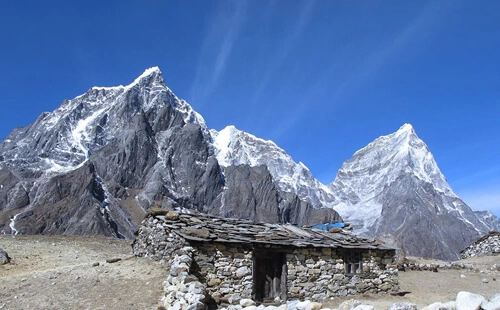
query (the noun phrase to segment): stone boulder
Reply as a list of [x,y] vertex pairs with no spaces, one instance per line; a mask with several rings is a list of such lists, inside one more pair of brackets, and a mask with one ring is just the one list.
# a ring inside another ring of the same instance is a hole
[[1,247],[0,249],[0,265],[2,265],[10,263],[10,259],[11,259],[7,253],[8,252],[5,252]]
[[343,302],[342,302],[338,308],[338,310],[352,310],[358,306],[362,305],[361,304],[361,302],[357,300],[351,299],[352,300],[347,300]]
[[496,294],[489,300],[491,301],[483,301],[481,304],[481,309],[488,310],[500,310],[500,294]]
[[388,310],[417,310],[417,306],[414,304],[406,302],[402,302],[404,303],[396,303],[389,307]]
[[455,301],[450,301],[445,303],[437,302],[433,303],[423,309],[424,310],[454,310],[456,309],[456,305]]
[[356,307],[352,310],[373,310],[375,309],[374,306],[368,305],[360,305]]
[[456,303],[456,310],[477,310],[481,309],[481,304],[486,301],[484,297],[480,295],[471,293],[469,292],[462,291],[457,294]]

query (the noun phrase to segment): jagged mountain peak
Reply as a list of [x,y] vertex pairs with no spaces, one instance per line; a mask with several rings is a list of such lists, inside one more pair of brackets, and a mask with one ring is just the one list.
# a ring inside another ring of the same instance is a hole
[[95,86],[90,89],[95,90],[102,90],[121,89],[125,89],[123,90],[129,89],[139,84],[145,84],[143,83],[149,84],[153,82],[161,84],[166,87],[163,77],[162,73],[158,66],[153,66],[155,67],[148,68],[131,83],[125,86],[121,85],[117,86],[105,87],[99,86]]
[[220,131],[211,130],[213,141],[214,151],[221,166],[225,167],[243,165],[248,165],[252,167],[265,165],[275,181],[276,181],[281,190],[293,193],[316,208],[331,207],[334,198],[327,186],[315,179],[306,165],[301,162],[295,162],[292,157],[272,141],[259,138],[251,134],[238,129],[232,125],[226,127]]
[[266,148],[270,151],[276,152],[284,156],[288,156],[285,151],[280,148],[272,141],[262,139],[244,131],[237,129],[234,125],[230,125],[219,131],[213,130],[210,131],[213,138],[213,142],[219,163],[223,166],[238,165],[247,164],[251,166],[257,166],[264,163],[262,155],[266,155],[259,152],[264,148]]
[[401,134],[408,133],[415,133],[414,127],[409,123],[405,123],[398,129],[397,133]]
[[[158,67],[153,67],[146,70],[131,83],[125,86],[105,87],[92,87],[85,93],[70,100],[66,100],[53,112],[44,113],[30,126],[13,131],[0,145],[0,149],[6,162],[24,160],[23,164],[30,168],[43,169],[48,172],[66,172],[80,166],[87,160],[90,153],[100,148],[120,135],[120,130],[127,128],[138,122],[144,122],[139,118],[148,119],[146,127],[158,122],[157,117],[170,107],[179,112],[185,123],[194,123],[200,125],[205,137],[210,136],[203,117],[199,114],[185,101],[177,97],[165,84],[162,73]],[[5,143],[16,140],[15,144]],[[31,159],[27,162],[24,157]]]
[[449,259],[458,258],[457,254],[465,244],[487,230],[486,224],[481,222],[468,206],[454,193],[444,177],[427,145],[419,138],[413,126],[405,123],[398,131],[378,138],[354,154],[352,158],[344,162],[334,181],[328,186],[338,199],[334,209],[347,221],[360,231],[375,235],[389,234],[396,237],[405,247],[408,254]]
[[[456,194],[452,191],[428,147],[417,135],[412,125],[408,124],[404,124],[399,130],[391,134],[379,137],[365,147],[354,153],[353,157],[345,162],[339,171],[336,180],[332,184],[339,183],[345,178],[365,176],[363,183],[368,179],[371,186],[368,187],[362,183],[353,185],[352,190],[361,196],[367,197],[367,191],[372,193],[368,197],[376,196],[379,192],[375,188],[382,189],[384,184],[387,185],[394,181],[398,176],[410,174],[428,183],[431,183],[439,191],[456,198]],[[377,178],[378,175],[384,175],[384,178]]]

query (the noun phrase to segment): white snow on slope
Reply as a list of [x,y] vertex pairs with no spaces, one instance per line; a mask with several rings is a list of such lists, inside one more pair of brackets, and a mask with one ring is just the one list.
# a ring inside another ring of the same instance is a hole
[[277,146],[273,141],[260,139],[251,134],[242,131],[233,126],[229,126],[218,132],[214,130],[210,131],[213,138],[213,144],[218,161],[221,166],[225,167],[233,165],[244,165],[255,166],[266,165],[273,178],[281,189],[286,192],[291,192],[297,194],[300,198],[309,202],[316,207],[330,207],[333,200],[329,188],[324,185],[314,178],[308,168],[301,162],[297,163],[282,149]]
[[13,218],[11,218],[9,226],[11,230],[11,234],[16,235],[20,232],[15,228],[16,221],[19,215],[23,213],[18,213],[13,216]]
[[125,91],[130,89],[141,82],[141,80],[153,74],[158,73],[156,74],[161,74],[159,67],[155,66],[147,69],[131,83],[127,85],[122,85],[107,87],[95,86],[90,89],[99,90],[104,90],[121,89]]
[[[183,115],[185,123],[194,123],[200,125],[205,136],[210,139],[210,135],[203,117],[199,114],[185,101],[179,98],[166,86],[161,73],[158,67],[153,67],[146,70],[131,83],[125,86],[107,87],[93,87],[87,92],[70,100],[64,101],[62,105],[50,113],[43,113],[34,124],[33,132],[46,133],[54,132],[50,134],[58,140],[52,142],[53,148],[42,152],[45,156],[40,159],[40,165],[46,173],[65,173],[81,166],[87,159],[89,155],[89,148],[94,149],[101,147],[93,142],[97,124],[107,112],[108,118],[106,123],[110,126],[111,122],[120,123],[119,119],[113,119],[113,113],[132,99],[137,100],[133,104],[141,103],[140,105],[129,109],[153,113],[160,110],[162,106],[169,104]],[[103,139],[110,141],[115,133],[113,130],[121,127],[117,125],[110,127],[105,131],[100,130]],[[31,137],[17,142],[18,149],[29,146],[26,143],[35,139]]]
[[[416,134],[411,124],[404,124],[397,132],[384,136],[379,137],[365,147],[355,152],[351,159],[345,161],[338,173],[336,179],[328,186],[341,201],[333,208],[346,220],[365,227],[371,227],[381,215],[382,205],[377,199],[385,188],[393,183],[400,175],[413,175],[417,178],[433,185],[435,190],[452,198],[458,198],[445,179],[427,146]],[[457,209],[452,204],[443,204],[448,211]]]
[[85,145],[85,143],[90,142],[89,135],[87,129],[91,123],[105,111],[110,108],[105,107],[94,112],[86,118],[79,120],[75,128],[71,133],[75,143],[85,156],[85,160],[87,160],[89,153],[88,149]]

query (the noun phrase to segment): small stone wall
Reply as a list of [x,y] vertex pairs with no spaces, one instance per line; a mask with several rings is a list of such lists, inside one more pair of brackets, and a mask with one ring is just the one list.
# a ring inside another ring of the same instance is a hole
[[330,297],[352,295],[363,293],[380,293],[398,290],[397,268],[392,264],[392,256],[390,253],[371,251],[363,251],[362,258],[363,273],[346,275],[344,271],[343,249],[317,248],[305,248],[303,249],[298,249],[287,255],[288,279],[288,295],[289,299],[311,299],[315,301],[322,301]]
[[170,230],[159,220],[153,217],[148,217],[147,222],[143,222],[132,245],[134,255],[148,257],[158,260],[170,267],[170,275],[163,284],[166,293],[163,299],[164,306],[184,309],[183,306],[201,304],[218,304],[222,303],[233,304],[238,304],[241,299],[250,299],[252,294],[253,277],[252,272],[252,251],[243,245],[235,244],[229,247],[221,243],[194,242],[190,243]]
[[207,293],[213,300],[217,304],[221,303],[238,304],[241,299],[250,299],[252,296],[253,281],[252,270],[253,259],[251,250],[241,245],[237,244],[230,246],[223,244],[192,243],[195,250],[193,254],[193,258],[197,264],[191,271],[207,284]]
[[470,245],[464,250],[461,253],[461,258],[466,258],[470,257],[483,256],[500,255],[500,232],[490,232],[490,233],[482,237]]

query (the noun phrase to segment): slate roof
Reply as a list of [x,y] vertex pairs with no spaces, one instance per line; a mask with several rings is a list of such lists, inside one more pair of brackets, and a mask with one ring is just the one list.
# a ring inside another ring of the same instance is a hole
[[395,249],[372,239],[364,238],[353,235],[350,231],[342,230],[334,233],[313,229],[306,227],[300,227],[288,224],[253,223],[247,220],[222,218],[204,214],[186,214],[170,212],[166,215],[155,215],[155,218],[166,228],[188,240],[194,241],[205,242],[237,243],[252,244],[267,244],[284,246],[299,247],[339,248],[360,249],[365,249],[396,250]]

